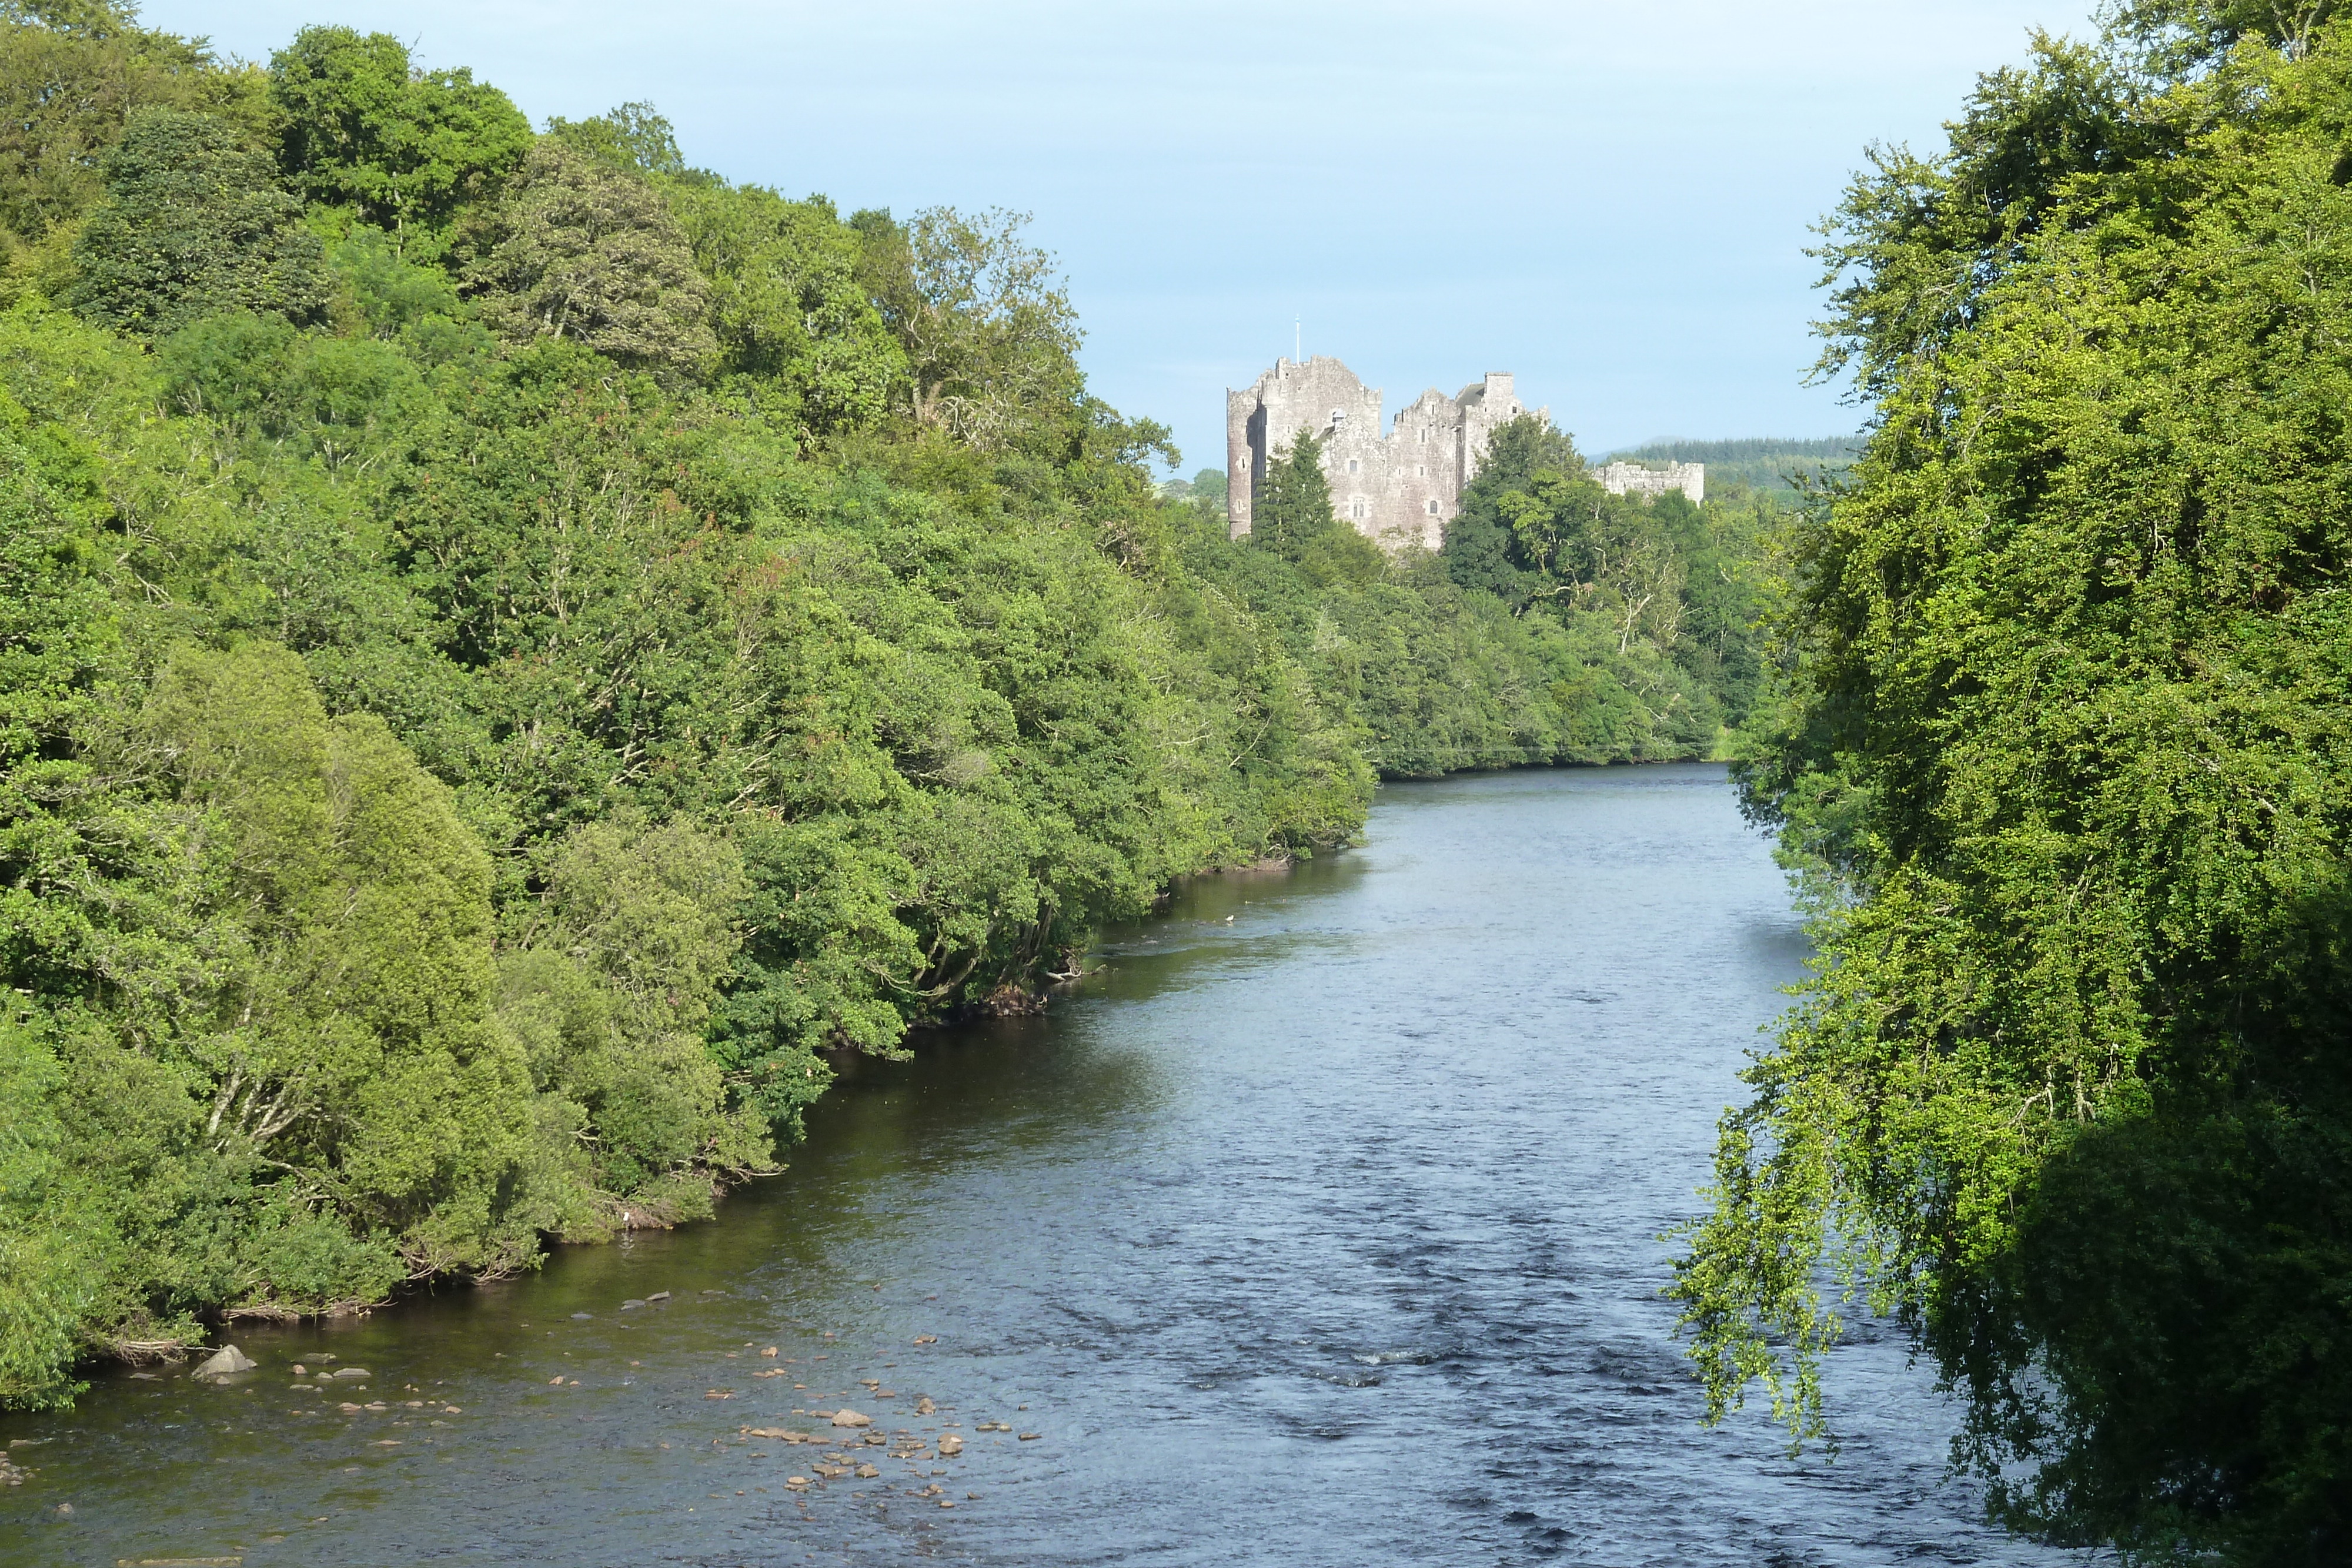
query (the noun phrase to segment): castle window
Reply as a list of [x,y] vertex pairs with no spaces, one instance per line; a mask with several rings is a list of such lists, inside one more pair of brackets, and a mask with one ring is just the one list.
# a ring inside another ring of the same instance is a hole
[[1433,498],[1425,503],[1426,512],[1432,516],[1435,516],[1439,511],[1438,504]]
[[1427,469],[1425,465],[1416,465],[1416,477],[1426,477],[1427,474]]
[[1420,444],[1427,444],[1429,434],[1428,426],[1423,426],[1418,428],[1417,434]]
[[1347,471],[1351,474],[1359,473],[1360,469],[1360,460],[1349,459],[1347,466]]
[[1343,424],[1346,417],[1345,411],[1339,409],[1333,409],[1330,414],[1330,423],[1335,427]]

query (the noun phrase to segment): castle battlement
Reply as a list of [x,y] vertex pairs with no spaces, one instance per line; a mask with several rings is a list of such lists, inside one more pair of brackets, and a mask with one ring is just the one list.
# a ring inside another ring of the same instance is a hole
[[1528,412],[1548,422],[1549,408],[1529,411],[1519,402],[1511,372],[1491,372],[1451,398],[1431,387],[1383,428],[1383,392],[1365,386],[1343,362],[1319,354],[1301,363],[1281,359],[1245,391],[1228,391],[1228,517],[1233,538],[1249,534],[1255,497],[1271,459],[1286,452],[1302,429],[1313,433],[1323,444],[1323,462],[1336,516],[1391,549],[1415,543],[1435,549],[1496,428]]

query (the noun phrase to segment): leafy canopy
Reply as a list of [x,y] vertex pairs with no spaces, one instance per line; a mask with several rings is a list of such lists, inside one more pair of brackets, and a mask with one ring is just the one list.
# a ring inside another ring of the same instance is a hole
[[577,152],[560,141],[547,140],[533,147],[502,202],[463,241],[472,257],[462,276],[486,325],[513,344],[545,340],[579,343],[616,361],[675,382],[705,371],[717,347],[706,318],[708,288],[683,233],[658,193],[637,173]]
[[202,316],[234,310],[275,316],[299,325],[323,319],[329,301],[321,244],[301,223],[301,205],[277,187],[266,156],[245,150],[234,127],[213,117],[168,109],[143,109],[131,115],[121,140],[105,157],[106,199],[89,213],[73,246],[77,275],[65,295],[68,303],[97,319],[142,335],[163,336]]
[[428,257],[462,205],[488,198],[520,163],[533,142],[529,122],[500,90],[474,81],[468,69],[417,71],[397,38],[339,26],[310,26],[270,59],[268,97],[278,123],[279,165],[296,191],[311,202],[344,208],[393,234],[401,245],[418,244]]

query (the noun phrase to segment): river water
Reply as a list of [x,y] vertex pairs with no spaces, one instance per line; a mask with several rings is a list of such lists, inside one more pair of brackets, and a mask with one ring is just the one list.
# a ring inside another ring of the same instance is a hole
[[[916,1061],[861,1068],[818,1106],[790,1172],[730,1197],[715,1223],[557,1255],[533,1278],[414,1301],[354,1321],[236,1333],[260,1370],[218,1388],[163,1374],[103,1375],[71,1414],[0,1419],[32,1481],[0,1494],[0,1563],[58,1564],[240,1555],[247,1564],[1269,1563],[2013,1564],[2080,1561],[1987,1531],[1975,1495],[1943,1478],[1949,1415],[1895,1336],[1865,1323],[1831,1367],[1837,1458],[1791,1460],[1760,1413],[1709,1431],[1670,1333],[1667,1228],[1690,1212],[1735,1072],[1801,967],[1804,944],[1765,843],[1742,827],[1720,768],[1513,773],[1382,790],[1363,848],[1286,873],[1209,877],[1104,948],[1104,969],[1044,1018],[919,1040]],[[812,1415],[847,1406],[912,1438],[963,1437],[961,1456],[862,1443]],[[293,1364],[371,1374],[298,1389]],[[744,1427],[821,1434],[817,1447],[744,1435]],[[880,1473],[829,1479],[814,1467],[864,1461]]]

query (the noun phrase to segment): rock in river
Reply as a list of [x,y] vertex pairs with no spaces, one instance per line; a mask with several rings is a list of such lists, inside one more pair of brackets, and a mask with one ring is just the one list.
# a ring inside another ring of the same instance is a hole
[[194,1369],[192,1375],[202,1380],[225,1377],[254,1369],[257,1364],[247,1356],[236,1346],[230,1345],[223,1348]]
[[963,1439],[960,1435],[947,1434],[940,1437],[937,1445],[939,1453],[945,1458],[951,1458],[961,1454],[963,1448]]
[[837,1427],[864,1427],[872,1426],[871,1417],[845,1407],[835,1412],[831,1417],[831,1424]]

